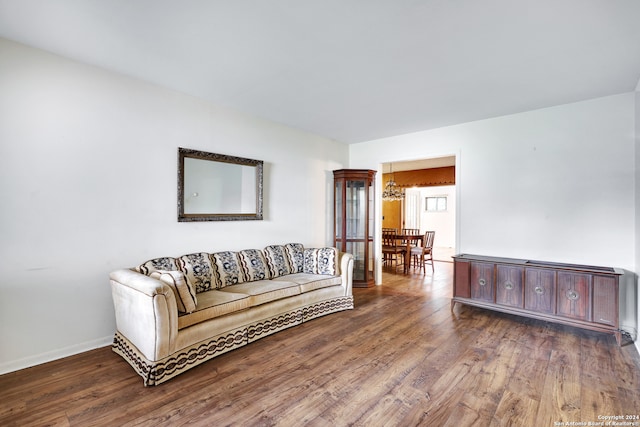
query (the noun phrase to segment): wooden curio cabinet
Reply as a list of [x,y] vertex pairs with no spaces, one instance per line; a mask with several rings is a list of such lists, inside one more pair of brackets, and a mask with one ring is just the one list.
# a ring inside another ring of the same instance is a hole
[[369,287],[374,285],[374,253],[373,246],[375,177],[376,171],[359,169],[334,170],[334,244],[339,251],[351,253],[354,257],[353,282],[353,287]]

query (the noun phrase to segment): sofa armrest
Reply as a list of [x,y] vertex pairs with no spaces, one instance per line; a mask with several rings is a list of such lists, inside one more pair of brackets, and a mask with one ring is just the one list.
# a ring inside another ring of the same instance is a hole
[[114,270],[110,275],[110,280],[114,305],[117,330],[123,335],[150,361],[156,361],[174,352],[178,328],[177,318],[178,314],[175,296],[169,287],[161,281],[128,269]]
[[352,288],[353,266],[354,263],[352,254],[344,252],[338,252],[339,256],[339,261],[338,265],[340,269],[339,271],[342,279],[342,283],[345,288],[345,296],[352,296]]

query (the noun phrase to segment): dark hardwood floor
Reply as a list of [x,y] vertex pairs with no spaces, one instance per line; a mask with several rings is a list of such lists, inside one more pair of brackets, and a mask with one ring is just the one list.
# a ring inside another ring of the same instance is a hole
[[513,425],[518,426],[550,426],[603,421],[598,417],[616,415],[640,415],[640,357],[631,342],[619,348],[612,336],[458,305],[450,312],[452,264],[436,262],[434,275],[384,274],[383,286],[369,289],[354,289],[356,310],[333,314],[281,332],[221,356],[156,387],[145,388],[140,377],[108,347],[0,376],[0,426],[181,425],[216,426],[463,426]]

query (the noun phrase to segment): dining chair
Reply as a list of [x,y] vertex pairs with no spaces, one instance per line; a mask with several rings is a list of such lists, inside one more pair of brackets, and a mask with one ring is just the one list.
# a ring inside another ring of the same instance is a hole
[[425,265],[428,261],[430,263],[432,268],[432,272],[434,272],[434,264],[432,252],[433,252],[433,246],[435,234],[435,231],[426,231],[423,239],[421,247],[415,247],[411,249],[411,255],[413,260],[414,266],[417,264],[422,270],[426,275]]
[[404,261],[404,257],[406,253],[406,247],[397,245],[396,243],[397,229],[383,229],[382,238],[383,264],[389,264],[392,268],[395,261],[395,266],[392,271],[395,273],[399,265],[399,261]]
[[[401,234],[405,235],[414,236],[418,236],[420,235],[420,231],[419,229],[409,228],[403,228]],[[417,240],[413,240],[409,243],[413,246],[418,246],[417,244]],[[408,241],[404,240],[403,240],[402,243],[405,247]]]
[[402,230],[402,234],[417,235],[421,234],[419,229],[409,228],[403,228]]

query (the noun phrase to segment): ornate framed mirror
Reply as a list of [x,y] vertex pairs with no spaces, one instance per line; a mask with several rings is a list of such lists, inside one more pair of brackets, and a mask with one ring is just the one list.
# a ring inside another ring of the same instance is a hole
[[201,151],[178,147],[178,222],[202,221],[263,220],[263,161]]

